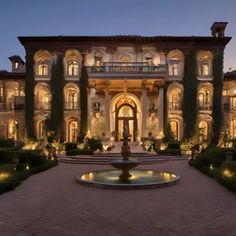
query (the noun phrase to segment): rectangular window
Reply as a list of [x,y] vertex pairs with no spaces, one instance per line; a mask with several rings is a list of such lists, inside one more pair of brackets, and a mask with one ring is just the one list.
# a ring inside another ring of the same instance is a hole
[[172,63],[170,64],[169,65],[169,75],[173,76],[177,76],[179,74],[178,71],[178,64],[176,63]]
[[38,75],[43,76],[47,76],[48,74],[48,64],[39,64],[38,67]]
[[14,64],[14,69],[17,70],[19,66],[19,64],[20,63],[16,62]]
[[210,74],[209,69],[209,65],[208,61],[204,61],[200,62],[198,69],[200,77],[201,76],[208,76]]

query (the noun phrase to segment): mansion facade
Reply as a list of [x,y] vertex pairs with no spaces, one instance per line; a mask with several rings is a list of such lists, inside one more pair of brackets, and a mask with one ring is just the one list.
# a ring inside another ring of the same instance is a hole
[[[224,49],[231,38],[224,35],[227,22],[215,22],[211,28],[211,36],[174,37],[170,36],[58,36],[36,37],[19,37],[18,39],[25,48],[26,54],[26,63],[18,56],[9,57],[12,63],[12,72],[0,71],[0,136],[6,138],[22,139],[26,135],[40,139],[45,133],[45,128],[49,119],[58,135],[62,136],[65,141],[76,141],[84,123],[80,121],[86,116],[86,123],[83,129],[89,136],[110,138],[112,134],[117,140],[121,140],[124,124],[128,127],[131,141],[135,141],[144,137],[152,136],[156,138],[162,138],[169,129],[176,140],[181,140],[190,135],[193,130],[201,130],[201,137],[205,140],[210,140],[213,134],[219,132],[223,129],[229,129],[231,136],[236,136],[236,98],[235,94],[236,86],[232,78],[226,77],[223,87],[223,60],[218,60],[223,57]],[[217,119],[223,120],[222,125],[217,123]],[[85,89],[86,93],[82,92],[81,89]]]

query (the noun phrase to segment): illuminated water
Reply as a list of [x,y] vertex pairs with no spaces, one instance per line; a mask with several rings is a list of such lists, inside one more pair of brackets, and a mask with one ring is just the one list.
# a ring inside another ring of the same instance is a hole
[[89,185],[96,187],[115,188],[135,188],[156,187],[170,184],[175,182],[180,178],[172,173],[154,170],[144,170],[136,169],[134,170],[130,170],[132,177],[127,180],[120,180],[119,175],[120,177],[121,171],[119,170],[111,170],[91,171],[86,173],[81,176],[77,176],[77,181],[82,184]]

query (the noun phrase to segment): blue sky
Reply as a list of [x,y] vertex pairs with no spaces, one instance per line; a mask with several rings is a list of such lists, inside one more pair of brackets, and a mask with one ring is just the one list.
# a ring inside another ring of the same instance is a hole
[[33,0],[0,0],[0,70],[10,70],[10,62],[7,57],[18,54],[24,59],[25,54],[24,49],[18,41],[17,36],[42,35],[147,35],[190,36],[195,35],[210,36],[210,27],[214,21],[229,21],[226,31],[226,35],[234,37],[226,48],[225,55],[225,72],[230,67],[236,68],[236,29],[235,25],[236,19],[236,0],[200,0],[196,1],[188,0],[43,0],[39,1]]

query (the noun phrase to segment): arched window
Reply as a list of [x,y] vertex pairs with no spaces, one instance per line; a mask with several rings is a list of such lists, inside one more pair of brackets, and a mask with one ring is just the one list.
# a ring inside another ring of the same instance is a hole
[[37,76],[46,77],[50,76],[49,75],[50,65],[50,55],[47,51],[41,50],[37,52],[34,57],[36,68],[35,72]]
[[232,96],[234,97],[230,97],[230,109],[232,110],[236,110],[236,96]]
[[69,110],[78,109],[79,109],[79,89],[77,85],[72,83],[70,83],[64,88],[64,92],[65,100],[64,98],[65,104],[65,109]]
[[170,126],[171,132],[173,136],[174,139],[177,140],[178,140],[179,134],[179,126],[177,121],[170,121],[169,125],[170,123]]
[[45,124],[45,120],[41,120],[40,122],[39,120],[38,127],[38,138],[40,138],[44,137],[46,129]]
[[80,56],[78,51],[76,50],[67,50],[65,54],[65,75],[67,76],[74,77],[79,75],[80,66],[79,62]]
[[99,50],[97,50],[94,54],[94,58],[95,66],[97,67],[101,67],[103,62],[102,60],[103,56],[103,53]]
[[130,106],[126,105],[125,105],[121,107],[118,114],[118,117],[133,117],[134,113],[133,115],[133,110]]
[[174,111],[181,110],[181,104],[182,102],[181,89],[177,87],[175,88],[171,88],[168,94],[169,106],[169,110]]
[[230,133],[231,137],[236,137],[236,118],[233,118],[230,122]]
[[68,141],[71,142],[75,142],[77,140],[78,128],[78,121],[74,120],[72,120],[68,122]]
[[1,81],[0,84],[0,102],[3,102],[3,87]]
[[41,86],[36,86],[35,91],[35,108],[41,110],[49,110],[51,106],[51,97],[49,89],[45,86],[43,85],[39,85]]
[[200,90],[198,95],[199,107],[200,110],[207,110],[211,109],[211,99],[210,92],[209,90],[204,88],[205,89],[202,89]]
[[209,134],[208,129],[208,123],[205,121],[200,121],[199,124],[199,141],[203,141],[208,139],[208,132]]
[[213,57],[211,52],[205,51],[206,52],[203,51],[199,52],[197,57],[198,69],[198,75],[201,76],[207,76],[211,75],[212,67],[212,59]]
[[78,62],[74,60],[71,60],[67,62],[67,75],[70,76],[78,76],[79,72],[79,66]]
[[170,76],[181,76],[183,73],[183,62],[184,58],[182,52],[178,50],[172,50],[174,51],[170,51],[167,56],[168,66],[168,72]]
[[11,139],[17,140],[18,139],[19,131],[19,126],[17,121],[15,120],[11,120],[8,124],[8,138]]

